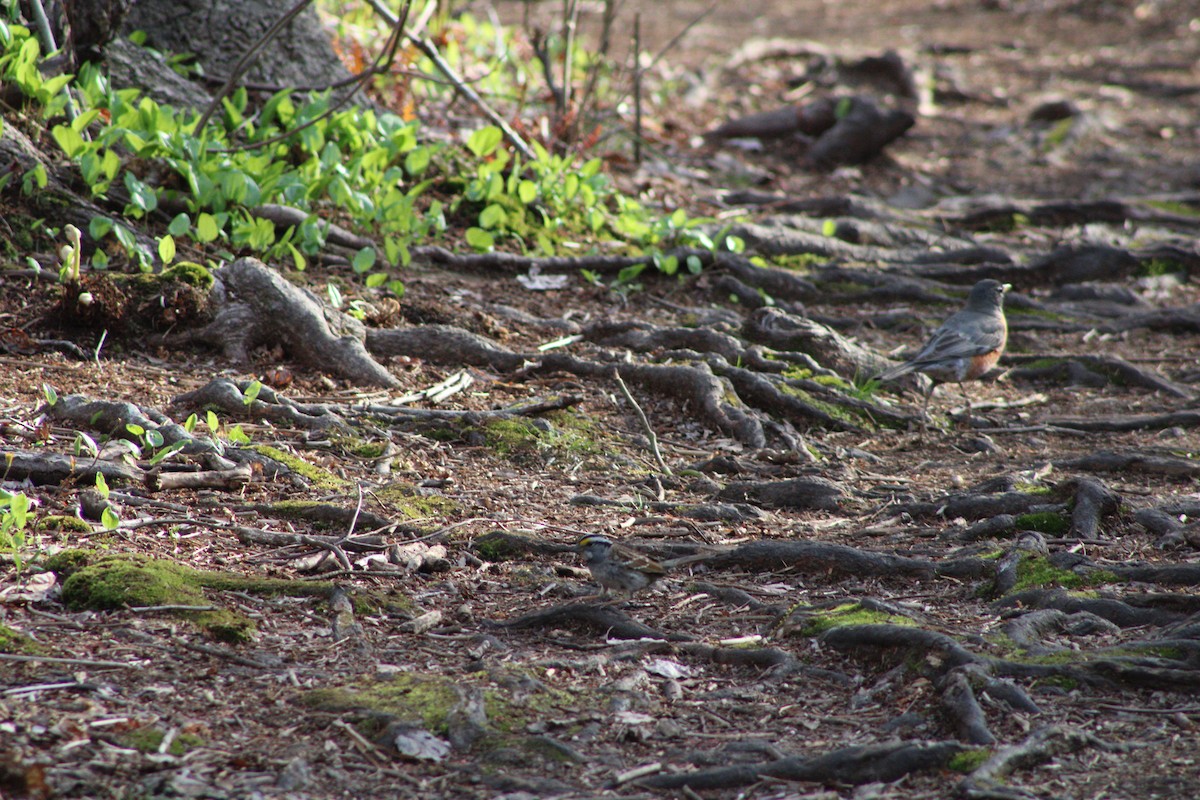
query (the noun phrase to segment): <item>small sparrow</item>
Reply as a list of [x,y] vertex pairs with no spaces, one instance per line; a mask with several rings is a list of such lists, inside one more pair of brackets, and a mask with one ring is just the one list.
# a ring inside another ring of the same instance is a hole
[[607,596],[612,589],[628,596],[644,589],[666,574],[666,569],[660,564],[633,550],[599,534],[584,535],[578,540],[576,548],[582,555],[593,577],[601,587],[601,596]]

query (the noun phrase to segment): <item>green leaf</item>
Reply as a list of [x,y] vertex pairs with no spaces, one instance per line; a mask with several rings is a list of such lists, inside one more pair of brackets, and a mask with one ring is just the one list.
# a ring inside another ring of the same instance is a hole
[[480,215],[480,225],[486,229],[496,229],[504,226],[507,221],[507,214],[502,206],[498,204],[492,204],[484,208]]
[[832,219],[825,219],[822,225],[822,235],[826,237],[832,237],[836,234],[837,226],[836,221]]
[[58,395],[55,389],[50,384],[43,383],[42,387],[44,396],[49,407],[53,408],[58,403]]
[[198,421],[198,416],[192,412],[183,424],[183,427],[186,432],[192,434]]
[[365,284],[368,288],[377,288],[385,284],[388,280],[388,276],[386,272],[374,272],[367,277]]
[[490,252],[494,247],[494,238],[490,233],[480,228],[472,227],[467,229],[465,235],[466,243],[476,250],[482,252]]
[[209,409],[206,413],[206,426],[211,434],[214,435],[219,431],[219,420],[215,412]]
[[523,180],[519,183],[517,193],[520,200],[523,204],[528,205],[536,199],[538,194],[538,186],[533,181],[527,180]]
[[406,156],[404,166],[407,173],[411,175],[419,175],[424,172],[429,165],[431,160],[431,148],[427,147],[417,147],[409,152]]
[[403,282],[397,278],[387,283],[387,289],[397,297],[403,297],[405,290]]
[[376,260],[376,253],[374,247],[364,247],[357,252],[353,260],[352,265],[354,272],[358,274],[364,273],[371,269],[374,265]]
[[136,437],[141,437],[145,432],[145,428],[135,423],[127,423],[125,427],[127,431]]
[[497,126],[488,126],[475,131],[469,138],[467,144],[468,149],[476,156],[481,158],[493,153],[503,140],[503,132]]
[[123,180],[124,184],[130,195],[130,203],[127,208],[131,207],[143,213],[148,213],[156,210],[158,205],[157,196],[152,188],[138,179],[131,172],[125,172]]
[[216,218],[211,213],[203,212],[198,217],[196,223],[196,240],[201,243],[206,243],[214,241],[218,238],[220,231]]
[[167,229],[170,234],[176,238],[186,235],[190,229],[191,223],[188,213],[179,213],[170,222]]
[[248,408],[256,400],[264,385],[259,380],[253,380],[243,392],[243,402]]
[[115,530],[119,527],[120,519],[114,509],[110,506],[106,506],[102,513],[101,522],[105,530]]
[[165,440],[163,436],[158,430],[150,429],[145,432],[144,439],[146,444],[155,449],[163,446]]
[[52,133],[53,138],[68,157],[74,159],[86,146],[83,138],[74,128],[63,125],[58,125],[53,128]]
[[156,465],[180,450],[186,445],[186,442],[178,441],[171,445],[160,450],[151,458],[149,462],[151,466]]
[[176,255],[176,246],[173,236],[167,235],[160,239],[158,245],[158,254],[164,266],[169,265]]
[[107,499],[110,494],[110,489],[102,472],[97,471],[95,478],[95,488],[102,498]]
[[239,423],[227,432],[227,437],[230,442],[237,444],[249,444],[251,440],[242,429],[242,427]]
[[701,259],[697,256],[693,254],[688,256],[686,260],[686,265],[687,269],[691,274],[696,275],[700,274],[703,267]]

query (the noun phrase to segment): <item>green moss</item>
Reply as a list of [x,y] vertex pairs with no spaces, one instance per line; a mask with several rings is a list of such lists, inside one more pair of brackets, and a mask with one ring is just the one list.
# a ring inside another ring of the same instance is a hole
[[524,557],[528,551],[520,542],[501,531],[495,531],[477,538],[472,545],[472,549],[483,559],[493,562],[502,562]]
[[1067,691],[1074,691],[1078,689],[1080,685],[1078,680],[1067,676],[1056,675],[1042,678],[1036,681],[1036,685],[1055,687]]
[[384,503],[391,514],[408,519],[417,519],[442,516],[452,513],[458,509],[458,504],[452,500],[440,495],[423,493],[414,485],[402,482],[394,482],[371,491],[373,496]]
[[317,689],[305,692],[299,698],[299,702],[314,709],[339,713],[354,710],[362,710],[419,722],[431,733],[446,735],[449,716],[460,701],[458,686],[471,686],[482,691],[485,712],[492,729],[506,733],[521,730],[529,721],[560,713],[565,708],[578,707],[580,698],[568,692],[541,687],[533,693],[523,693],[519,703],[509,697],[510,692],[498,686],[482,674],[463,678],[424,673],[402,673],[389,680],[368,680],[355,685]]
[[182,261],[171,265],[163,270],[159,276],[164,280],[174,280],[189,285],[206,293],[211,289],[215,282],[213,275],[207,268],[197,263],[188,261]]
[[48,556],[43,563],[43,567],[47,570],[54,573],[58,576],[60,583],[76,572],[92,563],[103,555],[100,551],[84,549],[69,549]]
[[1035,512],[1017,516],[1014,525],[1019,530],[1030,530],[1052,535],[1058,535],[1066,533],[1070,527],[1070,520],[1063,514],[1056,512]]
[[811,272],[813,268],[818,267],[828,262],[828,257],[813,253],[802,253],[804,254],[774,256],[772,260],[777,267],[805,274]]
[[1151,258],[1141,262],[1139,271],[1142,276],[1149,277],[1160,277],[1165,275],[1188,272],[1186,266],[1175,260],[1166,258]]
[[577,460],[599,456],[603,451],[598,441],[604,436],[594,420],[569,411],[559,411],[544,415],[539,419],[515,418],[488,421],[477,431],[482,434],[484,445],[499,455],[518,461],[537,459],[547,463],[569,456]]
[[778,387],[782,393],[793,396],[832,418],[842,421],[854,426],[874,430],[876,426],[875,422],[866,415],[853,407],[836,404],[818,398],[811,393],[791,382],[784,382],[778,383]]
[[363,459],[378,459],[385,453],[386,443],[381,441],[368,441],[361,438],[349,436],[341,436],[332,438],[333,443],[344,452]]
[[48,515],[37,520],[34,529],[44,531],[60,531],[88,533],[92,530],[91,525],[84,520],[74,516],[64,515]]
[[1172,214],[1194,218],[1200,217],[1200,208],[1197,208],[1184,202],[1165,200],[1144,200],[1146,206],[1160,210]]
[[1077,588],[1086,584],[1085,578],[1075,573],[1053,566],[1046,558],[1027,553],[1023,554],[1017,566],[1017,581],[1012,592],[1019,592],[1029,589],[1050,586],[1056,586],[1066,588]]
[[[165,732],[159,728],[151,727],[142,727],[123,733],[118,740],[125,746],[146,753],[157,753],[165,738]],[[166,750],[168,754],[179,757],[184,755],[189,751],[206,743],[200,736],[188,733],[183,733],[174,737]]]
[[1039,496],[1047,496],[1052,494],[1053,490],[1045,485],[1021,482],[1017,482],[1013,487],[1015,491],[1027,494]]
[[839,376],[833,375],[818,375],[813,378],[814,382],[820,385],[837,389],[848,392],[854,391],[855,387],[850,383],[846,381]]
[[277,448],[262,444],[250,446],[254,451],[283,465],[293,472],[308,480],[314,488],[329,491],[341,490],[348,486],[349,482],[296,456],[287,453]]
[[906,617],[866,608],[859,603],[847,603],[827,609],[802,609],[803,622],[796,632],[801,636],[814,637],[834,628],[852,626],[887,624],[901,626],[914,626],[918,624]]
[[33,655],[42,654],[45,648],[30,637],[5,625],[0,624],[0,653],[4,653],[20,655]]
[[[170,561],[149,559],[132,555],[103,557],[71,574],[62,584],[63,602],[70,609],[115,610],[127,607],[164,606],[203,606],[211,604],[202,591],[202,573]],[[191,621],[214,638],[229,642],[248,641],[253,635],[256,626],[250,619],[224,609],[206,611],[178,611],[173,613]]]
[[947,766],[950,770],[964,774],[971,773],[989,759],[993,753],[990,748],[982,747],[973,747],[962,751],[955,755],[948,761]]

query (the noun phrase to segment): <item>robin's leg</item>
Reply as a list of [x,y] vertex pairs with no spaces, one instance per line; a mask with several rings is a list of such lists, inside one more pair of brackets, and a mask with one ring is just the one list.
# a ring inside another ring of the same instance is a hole
[[961,381],[958,382],[958,386],[964,398],[966,406],[966,419],[969,427],[971,423],[972,406],[970,397],[964,385]]
[[928,407],[933,393],[936,388],[936,382],[931,381],[929,388],[924,394],[924,397],[922,411],[922,431],[927,430],[929,419]]

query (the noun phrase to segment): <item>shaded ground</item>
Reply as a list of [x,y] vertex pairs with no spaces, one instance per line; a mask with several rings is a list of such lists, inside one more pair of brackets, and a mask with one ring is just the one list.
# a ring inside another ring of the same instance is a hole
[[[852,215],[789,215],[750,205],[753,220],[785,237],[834,217],[859,221],[867,243],[894,251],[909,230],[995,247],[1028,264],[1064,243],[1102,242],[1138,253],[1171,243],[1176,259],[1144,257],[1096,281],[1070,282],[1054,264],[1014,282],[1010,352],[999,379],[972,387],[976,426],[944,416],[962,406],[956,391],[937,391],[935,429],[831,428],[779,417],[808,449],[752,448],[712,424],[689,402],[633,385],[675,478],[656,468],[637,417],[614,381],[556,372],[468,368],[473,384],[437,407],[481,411],[570,394],[574,408],[505,429],[471,419],[439,428],[375,420],[349,434],[270,422],[239,409],[220,409],[219,420],[328,472],[306,478],[261,471],[242,489],[150,492],[118,484],[122,530],[37,533],[43,547],[92,547],[239,575],[337,583],[354,602],[258,585],[206,587],[203,600],[255,623],[250,642],[223,643],[171,609],[77,611],[5,563],[0,623],[35,640],[23,653],[71,660],[0,661],[1,794],[19,796],[395,797],[650,796],[654,790],[626,773],[643,766],[650,778],[742,764],[751,777],[695,792],[711,797],[1195,797],[1196,651],[1194,580],[1118,572],[1135,563],[1197,567],[1195,536],[1154,526],[1139,510],[1196,516],[1195,324],[1115,328],[1063,289],[1071,282],[1122,294],[1123,312],[1189,308],[1197,301],[1195,235],[1197,40],[1184,4],[942,3],[799,4],[786,15],[722,5],[666,59],[683,101],[661,112],[655,155],[673,168],[631,175],[667,206],[699,196],[707,213],[736,205],[717,194],[732,185],[794,198],[854,196],[892,202],[883,234]],[[758,151],[694,143],[697,135],[727,117],[804,99],[808,58],[753,59],[735,70],[716,70],[751,35],[813,37],[838,55],[864,55],[897,45],[948,94],[883,159],[828,175],[797,167],[804,145],[787,139]],[[566,291],[529,293],[508,276],[414,267],[399,312],[407,326],[453,322],[522,354],[596,320],[688,328],[709,313],[713,329],[738,333],[750,309],[731,300],[718,269],[690,281],[651,281],[627,298],[579,282]],[[66,394],[160,409],[179,421],[204,409],[172,402],[216,377],[266,377],[284,353],[259,348],[251,375],[198,348],[145,348],[116,340],[101,366],[53,354],[0,356],[4,449],[69,453],[82,422],[35,425],[45,383]],[[787,781],[762,765],[869,745],[977,742],[949,684],[969,682],[997,748],[1055,729],[1057,746],[1005,778],[961,783],[978,761],[941,761],[903,776],[857,770]],[[921,274],[945,299],[875,296],[801,272],[824,289],[781,306],[827,323],[880,354],[917,346],[977,276],[883,261],[883,274]],[[609,635],[620,617],[598,621],[577,609],[594,588],[569,546],[585,531],[636,541],[658,559],[703,555],[618,611],[676,642]],[[965,225],[945,197],[1138,198],[1172,192],[1170,221],[1034,223],[1028,207],[1002,212],[1003,224]],[[341,410],[427,388],[458,369],[409,356],[388,363],[399,389],[368,392],[292,365],[287,398]],[[297,558],[329,551],[315,541],[253,539],[245,529],[285,534],[367,533],[369,514],[405,524],[358,558],[419,540],[410,551],[328,576]],[[835,482],[844,492],[836,507],[804,510],[738,504],[717,494],[733,482],[816,477]],[[1179,396],[1079,374],[1035,373],[1023,356],[1117,356],[1182,388]],[[941,569],[847,567],[821,550],[796,559],[738,560],[739,546],[757,542],[826,544],[938,563]],[[869,623],[932,631],[993,662],[971,674],[939,647],[847,642],[823,631]],[[21,327],[49,312],[50,292],[9,278],[0,287],[4,323]],[[1087,536],[1074,529],[1078,477],[1096,477],[1121,500]],[[1039,528],[1058,569],[1002,583],[1028,529]],[[1058,505],[987,533],[967,530],[999,515],[983,499],[1010,493]],[[446,760],[405,761],[389,749],[418,723],[453,745]],[[73,513],[86,482],[28,487],[41,516]],[[1081,607],[1015,591],[1055,586],[1161,615],[1126,620],[1111,606]],[[1172,469],[1078,467],[1078,459],[1104,451],[1175,458]],[[1066,421],[1170,412],[1177,417],[1127,432],[1080,431]],[[1034,107],[1061,97],[1083,112],[1068,129],[1028,121]],[[326,524],[281,500],[316,500],[347,512]],[[519,630],[493,624],[561,606],[577,610]],[[1023,639],[1011,622],[1055,608],[1065,614]],[[523,535],[543,548],[480,546],[493,531]],[[978,513],[948,511],[954,492],[975,491]],[[756,654],[751,664],[691,646],[697,642]],[[312,693],[342,687],[379,689],[383,699]],[[585,340],[569,352],[602,361],[610,346]],[[887,390],[880,397],[909,414],[915,397]],[[960,559],[994,567],[955,574],[944,567]],[[1037,705],[1024,708],[1000,688],[1009,681]],[[35,334],[95,341],[39,323]],[[686,24],[692,3],[660,18]],[[412,676],[449,676],[432,689]],[[707,86],[688,76],[706,65]]]

